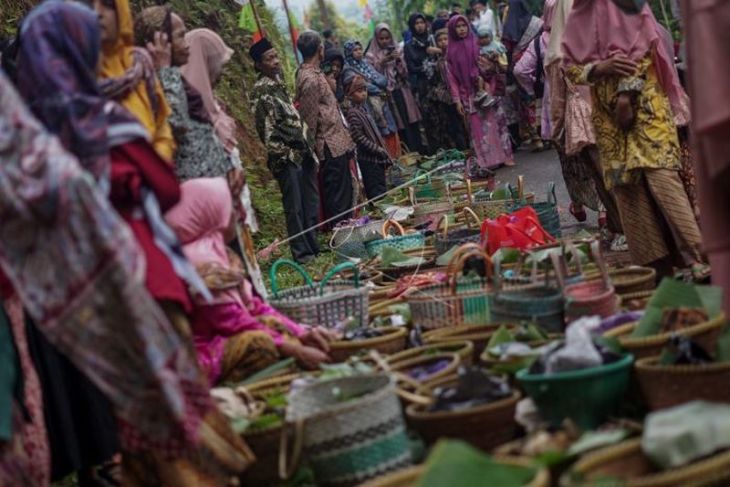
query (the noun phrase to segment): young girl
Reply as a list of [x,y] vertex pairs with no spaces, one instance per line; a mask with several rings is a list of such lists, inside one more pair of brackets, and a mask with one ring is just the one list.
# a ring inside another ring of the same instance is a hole
[[343,76],[343,86],[350,106],[347,111],[346,115],[351,135],[357,146],[357,160],[363,177],[363,181],[368,199],[372,199],[386,192],[387,188],[386,183],[385,168],[392,163],[384,142],[370,113],[366,104],[368,96],[366,82],[364,78],[353,71],[348,69]]
[[[479,67],[479,48],[473,32],[465,16],[454,16],[449,22],[449,48],[447,53],[449,85],[458,112],[467,119],[471,137],[472,146],[480,168],[489,169],[504,165],[514,165],[511,143],[504,116],[500,103],[496,103],[485,109],[481,110],[475,105],[482,74]],[[491,96],[496,95],[496,79],[488,75],[484,86]]]
[[166,219],[182,241],[185,255],[193,263],[213,295],[213,302],[208,302],[195,295],[191,326],[200,364],[207,373],[212,384],[227,381],[238,381],[276,361],[279,355],[296,358],[300,365],[311,370],[321,363],[328,361],[329,341],[335,337],[327,330],[299,325],[288,319],[252,293],[251,286],[236,256],[226,249],[226,240],[232,226],[232,196],[224,178],[201,178],[187,181],[181,185],[181,202],[166,214]]

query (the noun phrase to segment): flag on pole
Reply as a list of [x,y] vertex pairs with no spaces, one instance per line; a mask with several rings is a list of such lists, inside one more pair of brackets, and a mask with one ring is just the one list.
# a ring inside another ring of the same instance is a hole
[[369,0],[359,0],[358,2],[360,7],[364,9],[363,16],[366,23],[368,24],[370,35],[374,35],[375,26],[375,22],[374,18],[373,13],[369,5]]
[[250,0],[244,0],[239,20],[239,27],[251,33],[253,37],[253,43],[260,41],[264,36],[259,28],[253,8],[254,8]]
[[289,22],[290,32],[292,40],[293,45],[296,46],[299,34],[300,26],[297,20],[295,15],[289,10]]

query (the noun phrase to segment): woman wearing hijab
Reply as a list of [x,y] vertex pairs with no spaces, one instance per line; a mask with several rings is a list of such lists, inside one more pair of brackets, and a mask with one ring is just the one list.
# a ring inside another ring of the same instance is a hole
[[346,69],[353,70],[365,79],[368,92],[368,103],[372,110],[373,117],[383,138],[391,159],[397,159],[401,154],[400,139],[398,133],[398,126],[393,115],[388,99],[389,94],[387,89],[388,83],[387,77],[376,70],[365,57],[363,45],[358,40],[348,40],[344,45],[344,54]]
[[94,5],[99,15],[102,32],[102,54],[100,75],[103,81],[100,85],[104,95],[118,102],[134,115],[148,133],[154,148],[163,159],[171,162],[174,157],[175,146],[171,128],[167,121],[170,112],[163,91],[157,78],[152,60],[144,49],[134,48],[134,35],[133,20],[128,0],[94,0]]
[[[459,113],[467,119],[472,148],[480,169],[492,169],[505,164],[513,165],[513,156],[510,138],[500,103],[494,103],[485,109],[476,105],[476,98],[482,75],[479,68],[479,48],[474,34],[466,17],[459,15],[451,18],[448,24],[449,35],[447,56],[449,83],[451,94]],[[484,88],[490,95],[495,96],[495,79],[488,77]]]
[[612,250],[617,251],[626,249],[620,217],[613,194],[606,189],[595,143],[595,137],[591,115],[591,95],[589,86],[574,85],[565,75],[561,63],[563,56],[561,45],[567,19],[573,4],[573,0],[556,0],[551,19],[545,21],[545,27],[550,33],[544,54],[545,78],[547,88],[543,103],[543,111],[547,104],[550,132],[546,138],[554,142],[560,159],[563,176],[571,199],[571,213],[580,221],[585,214],[581,211],[583,206],[599,211],[598,225],[607,228],[613,239]]
[[449,86],[447,61],[448,43],[448,35],[447,22],[437,18],[433,24],[435,42],[440,51],[435,58],[436,63],[433,75],[429,80],[426,95],[431,108],[428,112],[433,128],[432,135],[435,140],[435,147],[447,149],[457,149],[463,151],[467,149],[469,145],[464,125],[463,119],[456,109],[456,104],[452,98]]
[[408,71],[401,52],[396,45],[390,28],[385,22],[376,26],[373,38],[370,42],[365,54],[367,60],[375,69],[386,77],[387,81],[386,89],[389,95],[389,103],[397,124],[402,139],[411,151],[425,153],[421,135],[421,114],[408,82]]
[[198,359],[213,385],[222,382],[238,382],[272,364],[282,356],[295,358],[303,367],[311,369],[329,360],[328,356],[330,336],[329,332],[296,324],[253,294],[251,284],[237,257],[225,245],[231,226],[232,213],[231,194],[223,178],[199,178],[182,183],[182,200],[165,217],[183,241],[185,254],[196,267],[214,298],[208,301],[196,294],[191,323]]
[[[156,484],[197,485],[204,481],[223,482],[250,463],[250,454],[209,402],[207,382],[196,366],[191,343],[186,343],[187,323],[179,310],[190,306],[186,288],[175,272],[186,268],[164,244],[170,242],[167,235],[154,230],[167,229],[158,211],[173,205],[179,198],[179,189],[172,171],[146,140],[146,131],[120,106],[103,98],[95,77],[99,54],[100,31],[97,15],[76,3],[52,1],[43,4],[29,15],[21,28],[19,86],[46,127],[61,136],[62,143],[73,151],[80,149],[82,167],[97,177],[97,186],[108,191],[117,213],[102,206],[73,179],[64,183],[64,168],[42,168],[44,151],[21,158],[25,167],[35,157],[34,177],[48,177],[48,202],[32,200],[40,212],[34,226],[24,230],[23,221],[9,221],[7,228],[38,236],[33,248],[12,249],[15,239],[0,235],[4,259],[2,264],[28,311],[46,337],[86,373],[112,404],[118,418],[123,449],[136,453],[124,455],[126,482],[139,477]],[[44,219],[50,223],[57,214],[47,214],[61,204],[59,224],[39,225]],[[103,434],[105,425],[89,426],[95,435]],[[151,202],[148,194],[156,194],[159,199]],[[65,444],[75,436],[60,438]],[[225,458],[219,448],[226,444]],[[21,215],[34,215],[31,208]]]
[[411,38],[404,46],[404,57],[409,75],[410,86],[416,97],[422,116],[422,121],[429,144],[427,149],[429,154],[433,153],[439,148],[435,145],[436,141],[433,136],[436,127],[427,122],[431,121],[430,108],[427,97],[428,81],[433,75],[435,64],[433,56],[440,50],[431,44],[433,42],[428,30],[426,17],[420,13],[415,13],[410,16],[408,22]]
[[687,97],[681,86],[671,56],[662,42],[656,21],[648,5],[630,15],[611,0],[576,0],[565,27],[562,47],[567,74],[574,83],[592,84],[593,120],[606,186],[614,192],[632,257],[635,264],[656,266],[662,276],[671,273],[672,264],[690,269],[696,279],[706,278],[709,273],[700,253],[701,240],[697,223],[678,174],[680,166],[680,150],[676,127],[688,123]]
[[543,149],[543,142],[537,129],[538,123],[536,111],[536,100],[534,95],[530,95],[520,88],[512,74],[514,67],[531,45],[538,49],[535,45],[539,40],[543,24],[543,20],[531,14],[531,10],[526,0],[510,0],[504,25],[502,41],[507,49],[510,65],[508,72],[508,94],[507,111],[511,131],[516,141],[525,139],[532,144],[532,150],[539,151]]

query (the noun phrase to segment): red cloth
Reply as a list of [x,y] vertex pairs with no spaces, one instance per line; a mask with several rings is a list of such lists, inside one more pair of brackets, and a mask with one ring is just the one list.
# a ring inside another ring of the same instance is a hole
[[170,261],[154,242],[154,236],[150,226],[142,213],[141,189],[143,185],[153,191],[156,195],[163,213],[173,207],[180,199],[180,188],[172,167],[159,157],[150,144],[140,139],[112,148],[111,153],[112,168],[111,173],[111,202],[125,221],[129,225],[146,257],[146,287],[156,300],[173,301],[181,305],[186,312],[191,312],[192,306],[186,286],[175,272]]

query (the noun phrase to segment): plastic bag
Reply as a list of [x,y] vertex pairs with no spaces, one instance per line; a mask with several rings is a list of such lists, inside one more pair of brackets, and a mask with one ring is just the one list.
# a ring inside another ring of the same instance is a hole
[[567,328],[566,335],[565,346],[548,356],[545,362],[545,373],[549,374],[566,371],[596,367],[603,364],[603,357],[593,342],[592,331],[598,329],[601,325],[600,317],[585,317],[576,321]]

